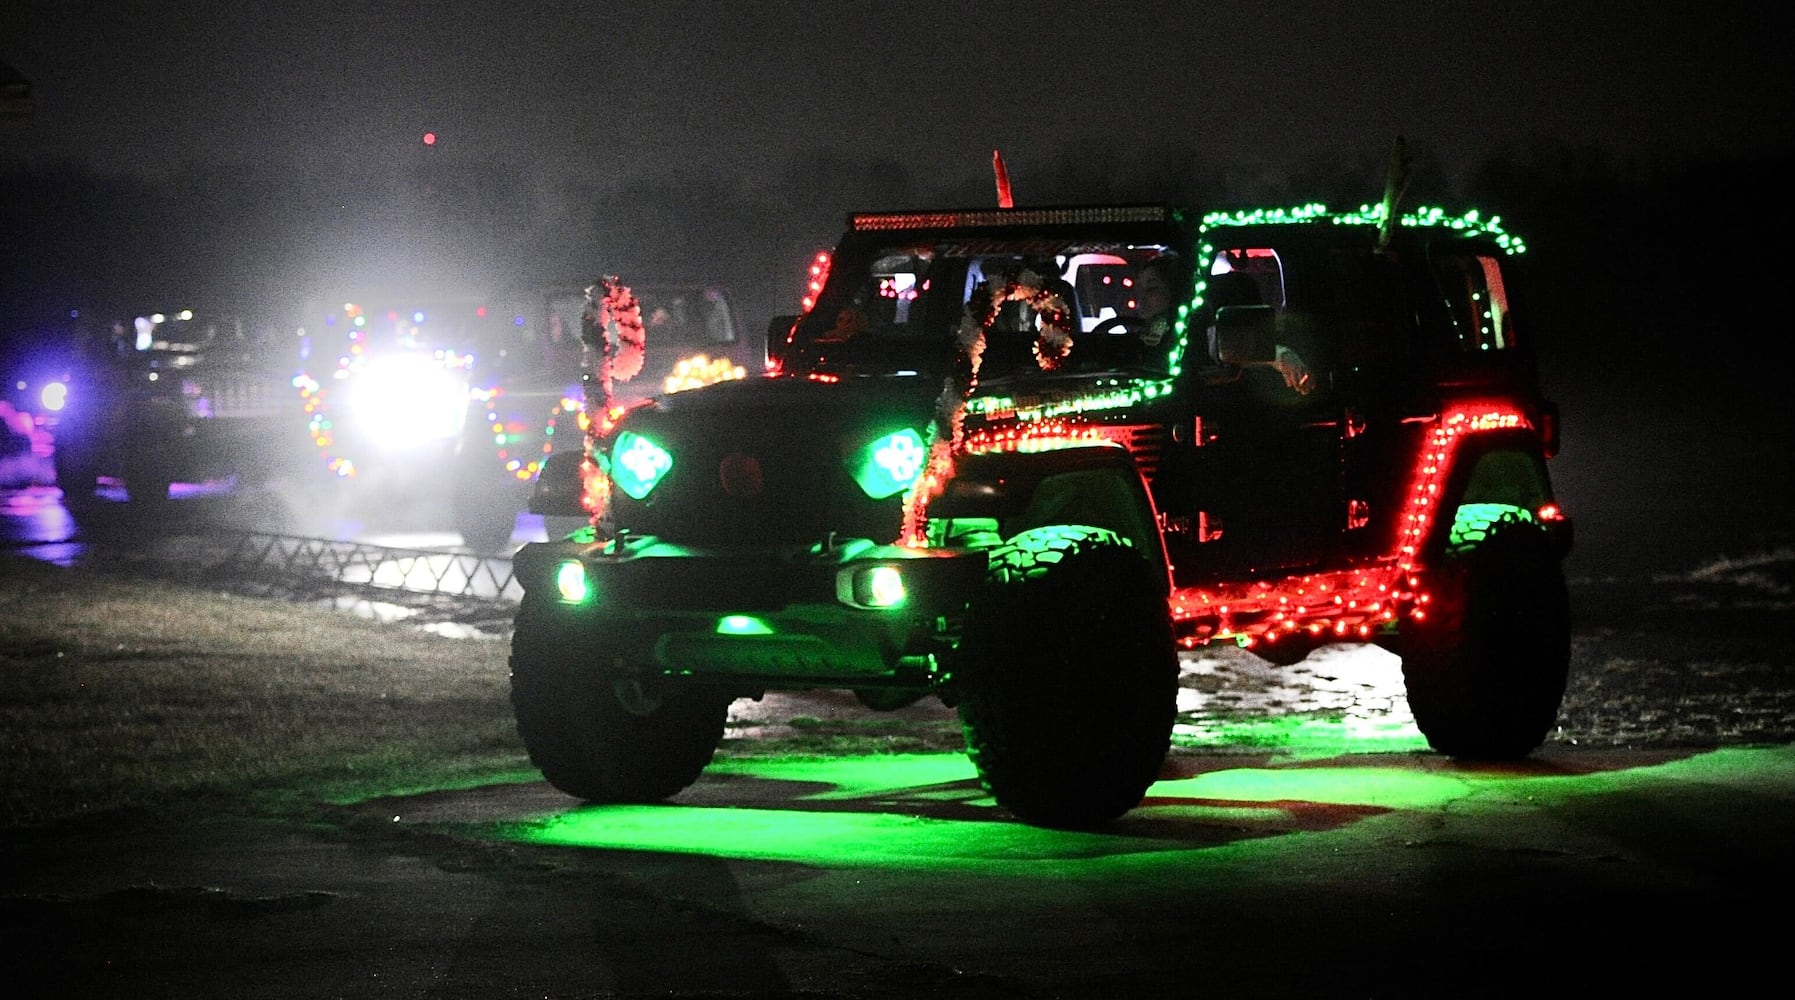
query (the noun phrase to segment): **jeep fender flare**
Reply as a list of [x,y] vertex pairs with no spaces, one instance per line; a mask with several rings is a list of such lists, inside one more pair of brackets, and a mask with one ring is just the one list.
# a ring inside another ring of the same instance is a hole
[[1075,523],[1111,530],[1124,539],[1154,567],[1169,595],[1171,588],[1170,562],[1155,506],[1145,480],[1126,447],[1106,441],[1093,441],[1079,445],[1039,451],[966,452],[956,463],[955,474],[928,509],[929,518],[941,527],[941,536],[952,537],[956,522],[995,520],[997,540],[1007,540],[1035,528]]
[[[1458,506],[1494,504],[1513,506],[1535,514],[1555,501],[1541,439],[1531,431],[1519,429],[1487,432],[1471,436],[1457,450],[1439,494],[1441,502],[1417,551],[1425,562],[1433,562],[1446,550]],[[1563,556],[1568,552],[1571,538],[1567,522],[1547,528]]]

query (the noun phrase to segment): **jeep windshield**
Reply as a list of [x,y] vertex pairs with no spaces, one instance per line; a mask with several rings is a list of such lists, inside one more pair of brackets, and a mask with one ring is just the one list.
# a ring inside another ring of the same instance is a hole
[[[1050,326],[1072,341],[1055,370],[1085,372],[1106,370],[1165,374],[1177,304],[1189,300],[1189,267],[1180,250],[1186,246],[1176,214],[1162,207],[1000,210],[922,214],[853,216],[814,308],[802,318],[794,332],[786,370],[817,374],[858,375],[946,372],[954,362],[957,332],[979,287],[1001,291],[1014,281],[1043,295],[1003,303],[987,329],[980,378],[1041,371],[1033,347]],[[1053,307],[1062,304],[1065,312],[1055,318]]]

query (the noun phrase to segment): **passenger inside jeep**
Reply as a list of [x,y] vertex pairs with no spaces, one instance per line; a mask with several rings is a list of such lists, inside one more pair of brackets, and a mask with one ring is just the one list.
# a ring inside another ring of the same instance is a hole
[[[828,290],[810,313],[800,320],[795,345],[811,371],[945,371],[952,367],[957,335],[974,292],[985,284],[998,289],[1015,280],[1055,295],[1067,313],[1058,320],[1073,342],[1056,369],[1070,371],[1147,368],[1163,373],[1169,352],[1149,347],[1144,334],[1154,320],[1142,314],[1137,277],[1150,260],[1173,258],[1159,245],[1131,246],[1111,239],[1092,246],[1075,241],[1011,240],[983,237],[958,237],[940,242],[887,245],[864,255],[837,257]],[[984,377],[1040,371],[1033,349],[1041,334],[1056,321],[1019,300],[1005,303],[989,327],[980,371]],[[1174,258],[1163,306],[1167,329],[1184,281],[1182,268]]]
[[[1225,250],[1217,254],[1205,287],[1203,312],[1209,358],[1215,364],[1226,364],[1217,341],[1217,321],[1223,309],[1241,306],[1272,305],[1282,315],[1284,285],[1276,251],[1268,248]],[[1317,383],[1303,357],[1289,344],[1275,343],[1271,360],[1251,363],[1251,367],[1265,367],[1277,371],[1288,389],[1303,395],[1311,394]]]

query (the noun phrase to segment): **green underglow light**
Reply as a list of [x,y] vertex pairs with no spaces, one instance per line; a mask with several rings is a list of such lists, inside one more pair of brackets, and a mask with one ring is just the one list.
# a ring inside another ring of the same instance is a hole
[[1410,718],[1373,719],[1347,716],[1325,717],[1310,714],[1269,717],[1246,717],[1231,719],[1204,717],[1175,724],[1171,741],[1175,747],[1195,750],[1202,749],[1251,747],[1290,755],[1294,759],[1324,759],[1342,754],[1369,752],[1425,752],[1427,741]]
[[1451,817],[1438,842],[1459,845],[1482,829],[1499,829],[1504,850],[1518,834],[1561,850],[1565,825],[1558,811],[1573,803],[1585,815],[1671,783],[1689,783],[1785,797],[1795,790],[1795,747],[1721,749],[1645,766],[1588,771],[1547,763],[1487,768],[1447,765],[1430,755],[1336,755],[1324,766],[1287,759],[1240,758],[1239,766],[1203,767],[1153,783],[1143,802],[1111,830],[1096,832],[1048,830],[1016,822],[984,793],[964,754],[877,754],[804,758],[791,756],[719,759],[705,773],[728,781],[732,796],[757,805],[717,807],[678,801],[654,805],[572,805],[561,813],[495,825],[493,836],[516,843],[615,851],[644,851],[795,863],[842,870],[1010,875],[1033,886],[1049,875],[1086,877],[1112,886],[1117,879],[1139,878],[1146,885],[1190,880],[1193,866],[1213,864],[1228,872],[1289,872],[1292,856],[1357,865],[1388,856],[1391,836],[1412,836],[1418,818],[1439,813]]
[[927,447],[921,435],[914,429],[906,428],[874,440],[850,456],[847,461],[848,470],[862,490],[872,499],[881,500],[906,490],[919,476],[928,456]]
[[673,458],[667,451],[649,439],[633,432],[625,431],[618,435],[612,451],[613,459],[609,470],[614,483],[628,495],[637,500],[643,500],[672,468]]
[[560,600],[565,603],[576,604],[585,602],[590,596],[589,580],[583,565],[577,561],[569,560],[561,562],[555,572],[555,584]]
[[754,636],[771,635],[775,634],[775,629],[763,619],[757,617],[737,614],[725,616],[718,621],[715,632],[721,635]]

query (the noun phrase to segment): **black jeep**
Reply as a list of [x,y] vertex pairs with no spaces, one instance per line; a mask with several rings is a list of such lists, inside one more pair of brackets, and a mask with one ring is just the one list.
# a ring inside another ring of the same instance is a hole
[[1524,247],[1494,220],[1429,211],[1295,209],[1194,216],[1168,206],[1130,205],[853,214],[812,309],[769,328],[773,374],[658,398],[593,425],[584,469],[552,465],[539,482],[539,513],[589,512],[593,526],[564,541],[526,545],[515,561],[525,591],[512,646],[512,695],[519,730],[533,761],[556,788],[591,801],[656,801],[689,785],[713,757],[731,701],[774,689],[849,688],[875,709],[934,695],[958,710],[979,776],[999,803],[1025,822],[1074,828],[1102,823],[1133,809],[1159,774],[1175,717],[1179,648],[1229,641],[1286,664],[1324,643],[1375,642],[1400,653],[1414,717],[1434,749],[1463,758],[1525,757],[1549,734],[1566,682],[1570,624],[1561,566],[1571,540],[1546,470],[1557,443],[1556,409],[1539,392],[1517,265]]
[[64,394],[53,428],[53,463],[66,508],[79,519],[105,512],[104,498],[122,485],[129,510],[152,516],[164,510],[176,483],[244,486],[276,480],[297,461],[304,443],[291,429],[300,427],[292,397],[291,368],[271,330],[232,315],[200,315],[186,310],[150,313],[77,335],[60,372]]

